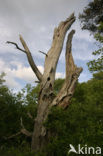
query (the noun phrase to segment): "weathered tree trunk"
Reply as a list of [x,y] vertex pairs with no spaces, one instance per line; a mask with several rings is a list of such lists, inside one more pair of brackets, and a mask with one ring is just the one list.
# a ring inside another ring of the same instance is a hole
[[[72,44],[72,39],[73,35],[75,32],[73,29],[68,35],[66,46],[66,52],[65,56],[66,66],[66,74],[65,81],[63,86],[56,97],[55,97],[53,93],[53,89],[55,78],[57,64],[62,50],[65,37],[66,34],[68,30],[71,26],[75,20],[75,18],[74,14],[70,14],[72,15],[64,21],[60,23],[58,27],[56,29],[55,27],[53,38],[52,45],[50,49],[46,55],[45,60],[44,71],[43,76],[40,72],[34,62],[31,55],[30,51],[22,37],[20,35],[20,40],[25,50],[20,49],[17,44],[13,42],[6,42],[9,43],[14,44],[17,48],[26,54],[30,65],[37,77],[40,82],[40,91],[39,95],[38,104],[37,116],[35,120],[34,130],[31,136],[32,136],[32,141],[31,146],[32,150],[42,150],[44,146],[47,141],[47,133],[46,129],[43,124],[47,118],[50,111],[51,107],[56,106],[62,107],[65,109],[69,105],[71,97],[73,96],[78,78],[82,70],[82,68],[78,68],[74,63],[71,50]],[[25,134],[31,134],[26,130],[23,126],[23,130],[25,130]]]

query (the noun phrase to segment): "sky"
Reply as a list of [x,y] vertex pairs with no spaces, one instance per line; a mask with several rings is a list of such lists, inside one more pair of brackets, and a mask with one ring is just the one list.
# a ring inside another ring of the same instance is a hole
[[[78,18],[79,13],[81,13],[90,0],[1,0],[0,3],[0,73],[5,71],[6,75],[6,83],[10,89],[16,90],[20,90],[22,88],[28,83],[34,84],[37,79],[35,75],[29,65],[25,54],[17,50],[14,46],[10,44],[6,44],[6,41],[11,41],[16,42],[22,49],[22,46],[19,40],[19,34],[21,34],[25,40],[32,54],[34,60],[41,72],[43,73],[44,67],[44,62],[45,56],[39,52],[39,50],[43,51],[47,53],[51,46],[52,39],[53,33],[54,28],[58,26],[59,23],[67,18],[73,12],[75,11],[76,21],[68,32],[72,29],[76,30],[73,40],[72,51],[74,59],[76,64],[83,67],[83,71],[79,78],[79,82],[84,82],[90,79],[92,75],[88,70],[88,68],[86,64],[89,60],[93,59],[92,53],[96,48],[95,41],[88,31],[82,31],[80,25]],[[56,78],[65,78],[65,49],[66,37],[65,39],[64,46],[61,54],[57,68],[56,74]]]

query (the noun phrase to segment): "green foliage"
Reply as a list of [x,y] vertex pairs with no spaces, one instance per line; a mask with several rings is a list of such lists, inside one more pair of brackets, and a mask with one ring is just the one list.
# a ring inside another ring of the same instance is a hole
[[[101,76],[100,72],[99,75],[95,74],[94,78],[86,83],[78,84],[77,88],[71,103],[69,107],[64,111],[63,109],[59,108],[53,108],[50,115],[49,115],[48,119],[45,124],[47,128],[51,133],[51,139],[49,144],[47,145],[46,150],[48,154],[48,156],[55,156],[53,155],[60,156],[66,156],[69,149],[69,144],[73,144],[75,148],[79,143],[82,146],[86,145],[95,147],[98,146],[102,147],[103,133],[103,80],[100,78],[103,76],[103,72]],[[70,154],[73,155],[73,154],[74,153]]]
[[4,77],[6,75],[3,71],[0,76],[0,85],[1,85],[5,82]]
[[[90,72],[94,72],[103,71],[103,57],[101,57],[97,59],[93,59],[93,60],[88,62],[87,64],[90,71]],[[97,52],[98,52],[98,51],[97,50]]]
[[93,33],[103,32],[103,1],[101,0],[94,0],[88,4],[83,11],[83,13],[79,15],[79,18],[82,24],[82,29],[85,29],[91,31]]
[[[4,85],[5,80],[3,79],[4,75],[5,74],[1,74],[0,77],[0,114],[0,144],[1,148],[10,147],[15,147],[19,146],[19,143],[22,147],[26,145],[23,144],[27,144],[30,148],[30,139],[27,138],[23,135],[18,136],[12,139],[6,139],[6,138],[15,134],[21,130],[20,118],[22,117],[23,121],[24,124],[26,128],[30,131],[34,130],[33,129],[33,126],[34,120],[29,118],[27,114],[28,112],[32,114],[32,115],[34,119],[36,115],[37,105],[38,104],[34,103],[34,100],[32,96],[30,96],[31,90],[30,91],[29,87],[26,87],[28,91],[26,94],[25,91],[22,91],[17,94],[13,94],[5,84]],[[29,94],[29,98],[28,96]]]
[[99,45],[98,44],[99,48],[99,49],[92,53],[92,54],[97,56],[97,58],[93,60],[88,62],[87,64],[90,71],[92,72],[103,71],[103,1],[101,0],[93,0],[93,1],[89,3],[87,7],[83,10],[83,13],[79,15],[79,18],[82,24],[82,29],[85,29],[90,31],[94,36],[94,37]]
[[96,80],[103,80],[103,72],[101,72],[93,74],[93,79]]
[[90,71],[92,72],[97,71],[95,72],[99,71],[103,71],[103,50],[102,46],[103,42],[103,36],[98,33],[96,33],[95,36],[94,36],[97,41],[101,44],[100,48],[92,53],[94,56],[98,56],[96,57],[98,58],[91,61],[90,60],[87,64],[89,68]]
[[[20,107],[19,102],[16,101],[15,96],[15,95],[13,96],[9,89],[8,90],[7,86],[3,85],[4,80],[1,78],[3,78],[1,74],[0,79],[0,83],[1,81],[0,88],[0,113],[1,111],[0,116],[0,127],[2,127],[2,129],[0,129],[0,135],[3,136],[5,135],[2,135],[13,130],[14,131],[16,131],[12,128],[10,128],[10,124],[15,127],[15,129],[17,128],[16,123],[15,125],[14,119],[17,120],[18,123],[18,119],[17,119],[18,117],[16,109],[18,106],[18,108]],[[11,122],[12,119],[12,124]]]
[[54,88],[54,93],[56,96],[58,92],[61,88],[63,84],[64,80],[65,79],[60,79],[60,78],[56,80],[55,79]]
[[[27,112],[29,111],[35,119],[36,114],[37,102],[39,86],[35,87],[28,85],[20,92],[16,95],[12,94],[7,87],[2,83],[0,87],[0,109],[2,110],[0,116],[0,136],[2,139],[0,143],[1,147],[0,151],[0,155],[5,156],[62,156],[67,156],[69,148],[69,144],[75,145],[73,147],[77,147],[79,143],[82,146],[86,145],[91,146],[95,146],[93,147],[100,146],[101,148],[103,141],[103,72],[100,72],[93,75],[93,79],[90,80],[86,83],[77,84],[76,90],[68,109],[64,110],[57,107],[53,107],[48,117],[48,118],[44,124],[49,132],[50,138],[49,142],[46,147],[42,153],[40,152],[36,153],[30,151],[30,144],[31,140],[23,135],[21,135],[9,140],[4,140],[2,136],[8,136],[13,134],[20,130],[20,118],[22,115],[24,125],[29,131],[33,131],[33,121],[27,117]],[[54,88],[55,88],[55,94],[57,94],[63,84],[64,80],[58,79],[60,80],[56,80]],[[71,153],[70,155],[76,155]]]

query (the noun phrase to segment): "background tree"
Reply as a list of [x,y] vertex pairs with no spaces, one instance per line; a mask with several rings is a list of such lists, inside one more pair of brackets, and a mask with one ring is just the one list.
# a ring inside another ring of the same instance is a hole
[[4,77],[5,74],[3,72],[0,76],[0,128],[1,126],[0,131],[0,146],[2,146],[2,141],[11,135],[17,132],[20,128],[20,117],[22,113],[22,106],[20,101],[18,101],[15,95],[15,94],[12,93],[9,89],[4,83],[5,82]]
[[[0,76],[0,155],[4,155],[3,154],[4,151],[5,155],[10,152],[8,150],[13,148],[15,151],[17,147],[18,150],[22,149],[22,151],[24,146],[25,150],[27,147],[30,148],[30,142],[31,140],[26,136],[25,135],[25,129],[21,123],[20,120],[23,119],[24,125],[25,123],[27,129],[30,131],[33,129],[33,125],[35,116],[36,116],[37,108],[36,100],[34,95],[36,94],[37,96],[38,92],[38,87],[34,88],[29,85],[26,86],[22,91],[17,94],[12,93],[9,88],[5,85],[5,81],[4,77],[5,75],[3,72]],[[2,154],[1,152],[2,150]]]
[[[14,95],[12,94],[9,95],[9,106],[7,105],[8,101],[8,98],[5,98],[5,94],[6,92],[2,93],[1,88],[3,84],[1,85],[0,90],[0,104],[0,110],[2,110],[0,114],[0,155],[5,156],[12,156],[10,155],[20,156],[63,156],[67,155],[69,148],[69,144],[73,144],[76,148],[79,141],[81,144],[81,146],[87,145],[96,147],[97,145],[101,147],[103,140],[103,101],[103,74],[97,73],[94,74],[92,79],[85,83],[78,83],[73,97],[71,103],[68,108],[64,112],[64,109],[60,107],[53,107],[50,112],[48,118],[44,124],[46,128],[49,132],[51,134],[49,142],[42,153],[38,152],[38,154],[30,152],[30,145],[31,139],[30,139],[21,133],[21,135],[13,137],[10,139],[4,139],[3,136],[8,137],[18,130],[19,132],[21,128],[20,122],[20,118],[22,115],[23,122],[25,126],[29,131],[33,131],[33,118],[36,119],[36,108],[38,104],[36,102],[38,97],[37,96],[40,89],[38,85],[34,87],[28,84],[25,88],[18,93],[15,97],[16,101],[11,99],[14,99]],[[59,79],[54,82],[54,93],[57,95],[62,87],[65,80]],[[71,153],[72,156],[76,154]],[[29,116],[28,114],[29,111]]]
[[[54,134],[54,137],[51,137],[51,141],[47,146],[46,152],[50,153],[48,155],[64,156],[67,155],[67,152],[69,148],[70,143],[74,145],[74,147],[78,147],[78,143],[79,141],[83,147],[86,143],[89,147],[90,146],[96,147],[97,145],[101,147],[102,147],[103,131],[103,101],[103,91],[102,93],[103,87],[103,81],[101,80],[99,75],[97,76],[96,74],[96,79],[94,75],[93,79],[92,79],[85,83],[78,84],[70,105],[68,109],[64,112],[62,108],[53,108],[51,113],[46,123],[47,128],[52,132],[50,133],[56,132],[56,134]],[[72,153],[69,155],[76,156],[74,155],[76,154]]]
[[49,134],[45,126],[44,127],[44,123],[48,117],[48,115],[52,107],[57,106],[64,108],[67,108],[74,93],[78,78],[82,70],[82,68],[78,68],[74,63],[74,59],[73,61],[71,46],[72,48],[72,39],[75,32],[73,29],[68,35],[66,46],[66,52],[65,56],[66,64],[66,75],[64,83],[61,89],[57,95],[54,94],[53,89],[54,91],[54,86],[56,70],[58,61],[62,50],[65,37],[66,34],[68,30],[74,22],[75,18],[74,14],[71,14],[69,18],[62,22],[61,21],[59,25],[56,29],[55,27],[53,38],[52,45],[50,49],[46,55],[45,53],[45,56],[44,73],[42,75],[41,73],[33,60],[32,56],[28,47],[22,36],[20,36],[20,40],[24,48],[25,49],[21,49],[16,43],[8,41],[7,43],[10,43],[15,45],[17,49],[25,53],[26,54],[30,65],[32,69],[36,75],[40,83],[40,90],[38,99],[37,116],[35,120],[34,127],[34,129],[32,133],[25,129],[22,122],[23,132],[24,134],[24,131],[26,135],[31,137],[32,141],[31,146],[32,150],[39,150],[39,151],[43,149],[45,144],[48,142],[49,138]]
[[87,30],[89,30],[91,34],[95,35],[94,36],[94,37],[98,43],[99,49],[93,52],[92,54],[97,56],[97,58],[93,60],[88,62],[88,66],[90,71],[92,72],[99,71],[103,71],[103,1],[101,0],[93,0],[93,1],[89,3],[87,7],[84,8],[86,9],[84,9],[82,14],[80,14],[79,18],[82,24],[82,29]]

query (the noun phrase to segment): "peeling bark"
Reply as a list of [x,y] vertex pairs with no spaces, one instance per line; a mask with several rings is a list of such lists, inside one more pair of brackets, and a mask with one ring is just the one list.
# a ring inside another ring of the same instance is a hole
[[[75,65],[72,54],[72,39],[75,32],[75,30],[72,30],[69,34],[67,39],[66,48],[65,58],[66,64],[66,74],[65,81],[61,89],[56,97],[55,97],[53,93],[53,89],[57,65],[63,46],[64,41],[66,33],[73,23],[74,23],[75,19],[74,13],[70,15],[70,17],[60,23],[58,27],[54,29],[54,32],[52,44],[50,49],[47,54],[43,52],[41,53],[45,54],[45,58],[44,71],[43,75],[41,74],[32,58],[30,51],[27,46],[23,38],[20,35],[20,40],[24,48],[24,50],[18,47],[17,43],[7,41],[12,44],[13,44],[17,47],[16,48],[22,51],[27,54],[28,61],[30,65],[37,77],[40,83],[40,90],[38,102],[37,116],[35,120],[34,129],[32,134],[32,138],[31,149],[36,151],[38,150],[42,150],[46,143],[48,138],[46,129],[43,124],[47,118],[50,111],[51,107],[56,106],[60,107],[67,108],[74,93],[77,82],[79,76],[82,71],[82,68],[79,68]],[[29,113],[29,117],[32,118],[30,115]]]

